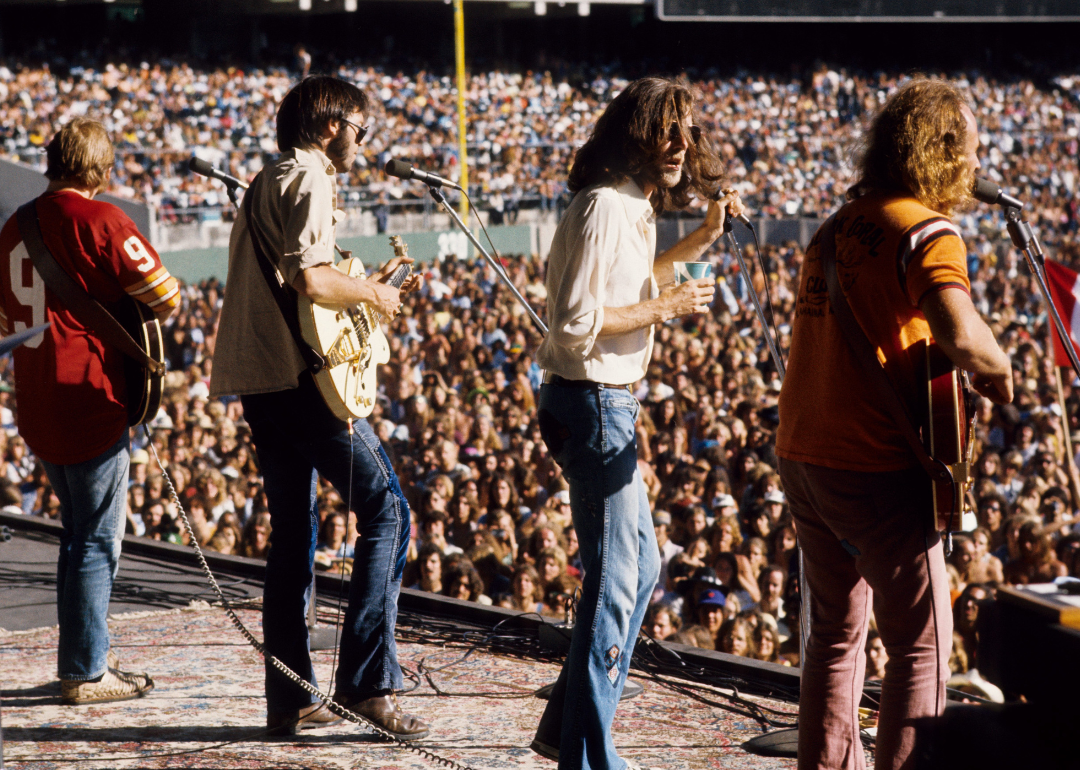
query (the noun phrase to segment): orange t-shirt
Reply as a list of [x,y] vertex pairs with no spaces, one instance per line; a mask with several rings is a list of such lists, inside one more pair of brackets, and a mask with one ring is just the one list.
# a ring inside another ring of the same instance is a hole
[[[838,276],[855,318],[873,344],[892,383],[913,416],[920,401],[919,367],[910,350],[915,343],[931,338],[929,327],[919,307],[926,294],[949,287],[971,290],[966,267],[966,248],[956,224],[909,197],[874,193],[848,203],[837,213],[834,227]],[[867,383],[832,312],[818,244],[820,231],[808,248],[801,274],[789,360],[780,400],[780,419],[776,451],[783,458],[839,469],[872,472],[902,470],[919,464],[872,385]]]

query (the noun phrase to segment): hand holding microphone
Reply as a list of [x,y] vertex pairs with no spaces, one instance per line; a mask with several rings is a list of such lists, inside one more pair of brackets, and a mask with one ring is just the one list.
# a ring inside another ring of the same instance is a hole
[[722,228],[724,233],[731,232],[733,220],[738,220],[748,228],[753,229],[752,223],[745,215],[746,208],[739,196],[739,192],[732,188],[723,188],[717,191],[716,195],[712,200],[718,205],[714,206],[710,205],[706,217],[706,224],[716,227],[720,224],[715,218],[722,218]]

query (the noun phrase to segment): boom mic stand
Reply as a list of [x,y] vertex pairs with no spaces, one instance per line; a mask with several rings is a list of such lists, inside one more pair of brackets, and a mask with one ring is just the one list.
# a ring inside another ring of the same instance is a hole
[[443,208],[458,227],[493,269],[499,278],[523,307],[541,334],[547,335],[548,329],[546,324],[542,321],[505,272],[501,264],[485,249],[476,236],[465,224],[459,215],[447,201],[441,189],[435,185],[428,185],[430,196]]
[[1038,239],[1033,232],[1029,224],[1023,217],[1020,208],[1007,205],[1004,208],[1008,231],[1015,247],[1023,253],[1031,272],[1035,277],[1045,302],[1048,314],[1052,320],[1060,341],[1068,356],[1075,374],[1080,377],[1080,364],[1075,347],[1056,306],[1051,297],[1045,274],[1045,257]]
[[[735,255],[747,285],[754,309],[782,384],[787,371],[779,350],[778,341],[773,337],[741,250],[732,232],[732,217],[728,215],[725,219],[724,230],[731,250]],[[798,727],[775,730],[742,743],[742,748],[752,753],[765,756],[795,757],[798,743]],[[810,601],[809,588],[806,581],[802,548],[798,547],[798,563],[800,603],[799,624],[800,668],[805,660],[806,642],[810,632]],[[757,235],[753,228],[748,226],[757,242]],[[758,252],[760,259],[760,246]]]

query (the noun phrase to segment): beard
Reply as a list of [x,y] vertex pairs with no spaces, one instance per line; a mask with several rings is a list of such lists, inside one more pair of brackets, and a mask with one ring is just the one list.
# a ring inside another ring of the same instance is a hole
[[654,185],[659,189],[670,189],[679,184],[683,177],[684,165],[680,164],[679,168],[675,170],[670,170],[665,168],[666,164],[666,159],[658,159],[646,165],[643,171],[643,177],[645,181]]
[[348,131],[342,130],[328,143],[326,150],[326,154],[333,164],[338,172],[343,173],[348,172],[350,164],[349,159],[349,154],[351,147],[354,143],[351,138]]

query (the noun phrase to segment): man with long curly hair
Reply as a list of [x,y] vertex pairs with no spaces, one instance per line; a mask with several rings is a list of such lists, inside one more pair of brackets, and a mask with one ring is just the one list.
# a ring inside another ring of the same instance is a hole
[[[877,770],[913,767],[914,720],[941,713],[953,629],[942,543],[934,525],[930,480],[849,348],[829,302],[822,260],[823,236],[820,230],[808,249],[800,281],[789,364],[781,396],[777,450],[782,478],[802,547],[811,602],[811,630],[802,667],[798,760],[800,769],[863,770],[864,760],[857,713],[866,660],[864,651],[871,601],[889,660],[883,682],[876,755]],[[870,127],[849,202],[835,214],[832,232],[839,281],[855,319],[873,345],[893,387],[913,415],[919,400],[918,344],[933,339],[955,365],[972,373],[975,389],[998,404],[1012,400],[1011,364],[971,302],[964,241],[950,215],[970,201],[978,158],[978,134],[974,116],[955,88],[944,81],[918,78],[902,86],[885,104]]]
[[[585,145],[575,155],[568,186],[575,195],[555,234],[547,268],[549,332],[536,357],[547,373],[540,391],[538,419],[543,438],[569,483],[570,504],[585,573],[571,648],[531,748],[558,762],[563,770],[582,768],[624,770],[629,764],[617,755],[610,728],[627,675],[634,644],[658,574],[660,561],[647,494],[638,470],[634,423],[639,407],[628,386],[644,378],[653,348],[653,325],[689,314],[706,312],[714,294],[711,278],[674,285],[674,261],[696,261],[723,231],[725,215],[742,213],[736,192],[718,192],[721,175],[719,159],[694,121],[692,93],[674,81],[649,77],[632,83],[608,105]],[[685,207],[694,195],[711,199],[703,225],[660,256],[655,256],[655,215],[667,209]]]

